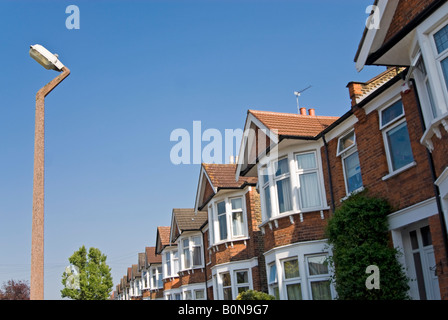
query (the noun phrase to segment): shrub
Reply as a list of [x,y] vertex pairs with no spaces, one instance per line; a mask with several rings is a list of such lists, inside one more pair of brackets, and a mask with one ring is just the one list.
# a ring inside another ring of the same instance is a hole
[[236,300],[275,300],[275,297],[266,293],[254,290],[248,290],[238,294]]
[[[339,300],[400,300],[409,299],[408,292],[408,280],[397,258],[399,254],[398,250],[389,246],[387,215],[392,212],[392,208],[386,200],[370,196],[364,191],[348,198],[335,212],[329,222],[326,230],[329,243],[332,247],[333,255],[329,261],[335,271],[333,279]],[[371,275],[365,271],[369,265],[377,266],[379,270],[380,289],[368,289],[366,285],[366,279]]]

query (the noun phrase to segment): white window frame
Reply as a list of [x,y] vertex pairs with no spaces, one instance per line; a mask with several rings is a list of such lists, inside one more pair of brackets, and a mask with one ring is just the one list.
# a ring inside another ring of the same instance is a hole
[[323,257],[328,258],[328,254],[324,253],[320,254],[305,255],[305,264],[307,275],[307,285],[309,292],[309,296],[313,301],[314,299],[312,293],[311,283],[314,282],[330,281],[330,294],[332,299],[334,299],[332,287],[331,289],[330,271],[330,267],[328,265],[328,273],[324,274],[314,275],[310,275],[309,265],[308,260],[309,258],[318,257]]
[[[270,170],[268,165],[263,165],[265,166],[261,167],[259,180],[262,184],[263,185],[260,184],[262,192],[259,193],[262,194],[262,210],[263,220],[267,220],[271,219],[274,215],[274,211],[272,203],[272,194],[271,185],[272,187]],[[268,210],[267,202],[266,193],[269,192],[269,204],[270,210]],[[268,177],[266,182],[264,182],[264,176]],[[266,175],[263,173],[266,172]]]
[[[235,194],[234,192],[231,196],[217,197],[212,204],[213,208],[212,213],[216,213],[212,217],[212,221],[211,228],[209,228],[209,234],[214,233],[211,237],[214,241],[212,245],[235,241],[248,239],[248,230],[247,217],[246,200],[245,193],[239,193]],[[231,201],[235,199],[241,199],[242,207],[241,209],[242,215],[242,235],[234,235],[233,230],[233,212],[239,212],[240,210],[233,210]],[[225,206],[225,213],[220,214],[225,215],[227,238],[225,239],[220,239],[220,227],[218,218],[220,215],[218,215],[218,204],[224,202]]]
[[[399,121],[403,118],[405,117],[405,113],[403,103],[401,97],[395,97],[395,99],[394,99],[389,102],[383,107],[378,110],[379,114],[379,129],[382,130],[391,126],[395,123]],[[384,111],[399,101],[401,101],[402,107],[403,112],[398,116],[388,122],[389,123],[383,124],[382,117],[383,110]]]
[[448,101],[448,76],[445,80],[445,78],[441,64],[441,62],[447,58],[448,58],[448,48],[443,51],[444,52],[438,53],[436,44],[435,39],[435,34],[448,25],[448,21],[446,19],[444,22],[440,23],[438,27],[429,34],[431,41],[430,41],[433,49],[434,57],[441,82],[442,82],[442,86],[446,101]]
[[[273,188],[275,196],[275,207],[277,211],[278,215],[284,215],[294,211],[293,186],[292,182],[291,173],[290,159],[289,155],[288,155],[277,158],[279,159],[272,162],[273,167],[272,176],[273,184]],[[291,210],[280,212],[280,207],[278,191],[277,182],[281,181],[289,178],[290,198],[290,202]],[[288,173],[284,173],[276,177],[276,164],[286,159],[288,166]],[[271,194],[271,205],[272,203],[272,192]]]
[[[319,159],[315,150],[306,151],[294,153],[294,164],[296,169],[297,181],[298,188],[297,189],[297,196],[299,204],[299,211],[304,212],[316,211],[322,209],[324,203],[322,190],[321,173],[319,162]],[[320,205],[312,207],[304,208],[301,198],[301,195],[300,175],[310,174],[311,173],[316,173],[319,195]],[[311,152],[314,156],[316,166],[315,168],[305,169],[299,169],[299,166],[297,157],[300,155],[311,154]]]
[[[270,294],[276,297],[277,298],[279,298],[279,289],[278,272],[276,262],[275,264],[275,261],[270,263],[267,266],[268,274],[267,274],[269,290]],[[275,272],[273,281],[272,279],[271,281],[271,273],[272,273]],[[275,267],[275,271],[271,271],[274,269]],[[278,294],[277,296],[276,292],[276,289]]]
[[[303,300],[303,291],[302,276],[302,272],[300,267],[299,258],[296,256],[293,257],[291,257],[281,260],[280,263],[282,268],[283,284],[283,289],[285,293],[285,298],[289,300],[287,294],[287,286],[289,285],[300,284],[301,294]],[[286,275],[285,268],[284,266],[285,262],[289,262],[290,261],[297,261],[298,267],[299,276],[298,277],[288,278],[287,280]]]
[[[239,294],[239,288],[247,287],[248,289],[245,291],[250,290],[250,283],[251,281],[249,277],[250,273],[249,274],[249,269],[237,269],[239,270],[234,270],[234,276],[235,284],[234,284],[236,296],[237,295]],[[244,283],[238,283],[237,280],[237,273],[240,273],[238,272],[243,272],[247,273],[247,276],[248,282]]]
[[[359,159],[359,153],[357,147],[356,138],[356,134],[353,129],[349,129],[351,130],[347,131],[338,138],[338,147],[337,156],[340,156],[342,164],[344,180],[345,184],[346,194],[347,197],[352,194],[356,193],[364,189],[363,185],[360,187],[350,192],[349,187],[348,179],[346,169],[346,159],[351,156],[355,153],[358,153],[358,161]],[[340,141],[352,133],[353,133],[354,137],[354,143],[350,146],[341,151],[339,151],[339,149]]]
[[[179,249],[181,253],[181,271],[190,270],[204,267],[203,240],[202,236],[198,234],[194,234],[179,238],[178,242],[180,247]],[[193,248],[199,248],[201,264],[195,266],[194,264]],[[189,256],[188,257],[190,260],[190,266],[186,267],[185,264],[185,251],[187,251]],[[200,242],[200,245],[195,245],[193,239],[198,238]],[[188,247],[184,247],[184,241],[188,239]]]
[[[337,152],[336,156],[340,156],[347,152],[351,149],[356,146],[356,135],[354,131],[354,129],[352,129],[346,132],[338,138],[337,151]],[[342,140],[350,134],[352,134],[352,132],[354,136],[354,140],[352,145],[342,150],[340,150],[340,148]]]
[[[176,259],[174,254],[178,253],[178,249],[176,246],[176,249],[173,249],[162,252],[164,253],[162,257],[163,267],[164,272],[163,275],[164,279],[178,277],[179,267],[179,261],[178,256]],[[169,255],[170,262],[170,269],[168,269],[168,260],[167,255]]]

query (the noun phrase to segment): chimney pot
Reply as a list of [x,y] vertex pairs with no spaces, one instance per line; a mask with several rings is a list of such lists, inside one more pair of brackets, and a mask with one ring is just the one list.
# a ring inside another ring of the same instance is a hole
[[309,115],[311,116],[315,116],[315,110],[316,109],[312,108],[310,109],[309,110]]
[[307,114],[306,110],[307,109],[303,107],[301,108],[300,109],[300,115],[306,115]]

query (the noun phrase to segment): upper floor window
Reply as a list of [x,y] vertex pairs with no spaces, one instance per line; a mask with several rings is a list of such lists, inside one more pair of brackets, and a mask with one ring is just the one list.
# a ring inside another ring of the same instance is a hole
[[160,266],[158,267],[153,267],[151,268],[152,278],[151,289],[161,288],[163,287],[162,276],[162,267]]
[[299,182],[300,203],[302,209],[306,209],[313,208],[321,206],[321,201],[320,188],[318,174],[318,169],[315,152],[306,153],[298,154],[296,156],[298,168]]
[[380,111],[380,116],[381,126],[383,130],[383,136],[386,148],[386,152],[389,166],[389,171],[394,172],[407,166],[411,165],[414,161],[407,125],[404,116],[404,112],[401,99],[388,107]]
[[172,250],[165,253],[165,259],[164,261],[166,273],[166,277],[174,277],[178,276],[179,266],[178,251],[176,250]]
[[288,155],[277,160],[266,164],[259,168],[260,193],[262,206],[263,220],[269,220],[278,215],[294,213],[300,210],[307,211],[320,210],[324,204],[320,167],[320,160],[316,151],[309,151],[301,153],[295,153],[291,151]]
[[434,39],[438,55],[436,59],[440,64],[445,81],[446,86],[448,87],[448,25],[445,25],[445,26],[434,34]]
[[356,145],[356,138],[354,130],[340,137],[338,141],[338,151],[337,155],[340,155],[342,160],[344,172],[344,176],[346,187],[347,194],[350,194],[362,188],[363,186],[359,157]]
[[287,212],[292,210],[291,187],[290,183],[289,168],[288,158],[283,158],[275,163],[275,174],[274,178],[277,195],[279,213]]
[[182,263],[183,269],[189,269],[202,266],[202,236],[192,236],[187,238],[186,238],[181,241],[182,245]]
[[[233,198],[226,198],[216,204],[216,216],[213,220],[215,221],[213,231],[213,233],[216,235],[212,237],[218,241],[233,240],[247,236],[246,216],[245,212],[244,199],[243,197],[237,197]],[[212,214],[213,210],[210,211]]]

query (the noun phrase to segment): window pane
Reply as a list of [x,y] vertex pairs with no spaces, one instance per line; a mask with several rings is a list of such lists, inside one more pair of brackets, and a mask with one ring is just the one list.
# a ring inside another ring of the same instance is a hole
[[317,207],[321,205],[320,193],[319,189],[317,173],[313,172],[314,173],[302,174],[300,176],[300,194],[302,207],[303,209],[308,208]]
[[218,215],[219,232],[220,236],[220,240],[224,240],[227,239],[227,226],[226,215],[220,215],[219,217]]
[[229,286],[229,288],[223,288],[223,296],[224,300],[233,300],[232,297],[232,290]]
[[429,226],[426,226],[420,229],[422,237],[423,246],[428,246],[432,245],[432,239],[430,230]]
[[289,171],[288,158],[285,158],[275,163],[275,175],[278,176],[289,173]]
[[226,209],[225,202],[223,201],[217,204],[218,214],[218,215],[222,214],[226,212]]
[[346,149],[353,145],[354,145],[355,139],[355,135],[354,131],[350,132],[350,133],[343,137],[339,140],[339,150],[337,151],[341,152]]
[[248,283],[248,272],[246,271],[240,271],[236,272],[236,278],[237,284],[241,284]]
[[347,181],[347,188],[349,193],[350,193],[362,187],[363,183],[362,184],[362,179],[359,160],[358,152],[356,152],[344,159],[346,177]]
[[436,44],[437,50],[439,54],[448,48],[448,25],[447,25],[435,34],[434,37]]
[[202,264],[201,257],[201,247],[193,247],[193,265],[196,266],[200,266]]
[[432,113],[434,118],[437,118],[438,114],[438,112],[435,103],[434,98],[430,84],[428,78],[425,82],[426,89],[428,96],[429,101]]
[[274,263],[270,265],[269,266],[269,283],[276,283],[277,281],[277,275],[276,264]]
[[263,185],[264,185],[269,182],[269,177],[267,168],[263,168],[262,171],[262,181]]
[[445,80],[445,82],[448,89],[448,58],[445,58],[445,59],[441,61],[441,65]]
[[315,282],[311,282],[311,288],[313,300],[330,300],[332,299],[331,295],[330,282],[328,281],[317,281]]
[[280,297],[279,290],[278,286],[274,287],[273,288],[273,293],[275,294],[273,294],[276,300],[280,300]]
[[326,261],[326,256],[318,256],[314,257],[309,257],[308,260],[309,274],[310,276],[317,275],[328,274],[328,265]]
[[285,212],[292,210],[291,192],[290,187],[290,178],[286,178],[276,182],[277,188],[278,201],[279,207],[279,211],[280,213]]
[[231,286],[231,280],[230,273],[226,272],[228,273],[222,273],[221,276],[222,282],[224,287]]
[[289,260],[284,262],[284,267],[285,279],[288,279],[300,277],[299,270],[298,260]]
[[238,293],[241,293],[249,290],[249,287],[248,286],[244,286],[242,287],[238,287]]
[[242,236],[243,234],[243,213],[241,212],[234,212],[233,211],[232,216],[233,235],[234,236]]
[[170,252],[167,252],[166,254],[166,258],[167,274],[170,275],[171,273],[171,257]]
[[272,217],[272,212],[271,201],[270,190],[269,185],[265,188],[264,189],[264,196],[266,212],[266,215],[268,219]]
[[190,268],[191,264],[190,266],[190,256],[189,249],[184,249],[183,254],[184,252],[184,268]]
[[183,246],[184,248],[188,248],[189,246],[189,239],[184,239],[183,242]]
[[193,242],[194,245],[196,246],[200,246],[201,244],[201,238],[200,236],[196,236],[192,238]]
[[185,300],[192,300],[192,296],[191,291],[185,291],[184,294]]
[[382,126],[384,126],[403,114],[403,108],[402,101],[400,100],[395,103],[381,112],[381,122]]
[[232,210],[237,210],[242,208],[242,199],[240,198],[236,198],[238,199],[233,199],[231,200]]
[[205,290],[196,290],[195,293],[195,298],[196,300],[200,300],[205,298],[204,291]]
[[301,285],[299,282],[298,284],[294,284],[288,285],[286,287],[287,292],[287,296],[288,300],[302,300]]
[[301,154],[297,155],[298,170],[299,169],[304,169],[302,170],[310,169],[314,169],[317,167],[316,163],[315,154],[313,153],[308,153],[306,154]]
[[412,151],[406,121],[400,125],[389,131],[387,134],[389,145],[389,149],[392,162],[392,166],[394,171],[399,169],[413,161]]

